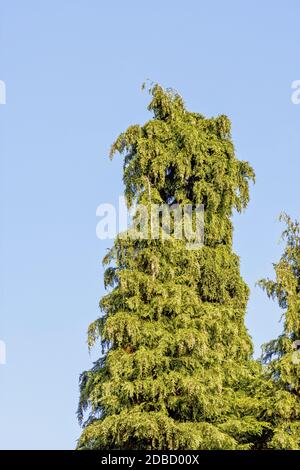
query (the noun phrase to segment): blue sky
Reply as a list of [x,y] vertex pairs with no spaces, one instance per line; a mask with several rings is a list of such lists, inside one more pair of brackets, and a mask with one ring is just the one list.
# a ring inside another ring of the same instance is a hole
[[151,115],[145,110],[150,97],[139,88],[147,77],[167,87],[174,87],[182,94],[189,109],[211,116],[226,113],[232,121],[234,141],[238,158],[250,161],[256,172],[258,182],[251,189],[251,201],[245,214],[235,216],[234,246],[241,259],[242,274],[252,290],[246,321],[258,354],[261,344],[280,333],[279,311],[254,284],[261,276],[272,276],[272,263],[279,258],[282,248],[278,243],[282,227],[275,219],[283,209],[294,217],[300,217],[299,196],[300,105],[291,104],[291,83],[300,78],[299,46],[300,34],[299,24],[300,4],[295,0],[202,1],[194,0],[137,1],[57,0],[0,0],[0,79],[6,82],[6,105],[0,105],[0,201],[1,221],[0,244],[0,339],[5,341],[7,349],[7,365],[0,365],[0,449],[73,449],[80,432],[75,415],[78,398],[78,377],[81,371],[90,367],[93,356],[89,356],[86,343],[87,325],[98,316],[98,301],[104,291],[101,260],[111,242],[96,239],[96,207],[103,202],[115,203],[122,192],[122,163],[120,157],[109,162],[108,151],[113,139],[130,124],[145,122]]

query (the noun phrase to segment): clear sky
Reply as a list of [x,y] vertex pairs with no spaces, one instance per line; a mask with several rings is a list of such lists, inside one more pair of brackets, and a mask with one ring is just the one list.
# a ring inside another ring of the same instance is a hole
[[151,115],[145,110],[150,97],[139,88],[147,78],[178,90],[182,94],[189,109],[210,116],[226,113],[232,121],[237,157],[250,161],[256,172],[258,182],[251,189],[251,202],[245,213],[234,217],[235,227],[234,246],[241,259],[242,274],[251,288],[247,324],[258,354],[262,343],[277,335],[280,330],[278,309],[254,284],[260,277],[272,275],[272,263],[278,259],[282,249],[278,242],[282,227],[275,219],[283,209],[294,217],[300,217],[299,196],[300,107],[291,102],[291,83],[300,78],[299,46],[300,42],[300,3],[296,0],[161,1],[40,0],[0,0],[0,79],[6,83],[6,105],[0,105],[0,165],[1,185],[0,340],[6,341],[7,365],[0,365],[0,449],[55,449],[74,448],[80,432],[75,415],[78,398],[78,375],[92,364],[86,345],[86,331],[89,323],[98,316],[98,300],[104,292],[101,260],[111,242],[96,239],[96,208],[101,202],[115,203],[122,192],[122,163],[120,157],[111,162],[108,158],[109,147],[116,136],[129,125],[146,121]]

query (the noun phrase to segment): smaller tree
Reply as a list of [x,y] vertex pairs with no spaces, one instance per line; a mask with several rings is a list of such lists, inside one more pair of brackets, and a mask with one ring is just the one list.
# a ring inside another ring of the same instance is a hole
[[274,265],[276,276],[276,281],[265,279],[259,281],[260,286],[264,289],[269,297],[278,301],[279,305],[283,310],[284,325],[283,332],[278,339],[271,341],[263,347],[263,361],[267,366],[267,372],[274,383],[275,391],[273,398],[269,401],[270,411],[273,428],[273,432],[267,447],[278,449],[300,450],[300,318],[300,224],[283,213],[279,218],[287,224],[282,236],[286,243],[285,250],[279,262]]

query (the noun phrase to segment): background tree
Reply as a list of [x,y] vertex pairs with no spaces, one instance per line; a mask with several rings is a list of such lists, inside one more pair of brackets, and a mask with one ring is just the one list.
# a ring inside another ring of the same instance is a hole
[[276,281],[266,279],[260,281],[260,285],[265,289],[269,297],[277,300],[279,305],[283,310],[284,325],[283,332],[279,338],[268,343],[264,348],[263,360],[267,367],[267,372],[275,387],[273,398],[269,403],[270,412],[269,413],[273,428],[272,436],[268,443],[269,447],[277,449],[285,449],[300,450],[300,350],[300,314],[300,225],[284,213],[281,218],[286,224],[286,228],[283,234],[283,238],[286,242],[285,250],[279,262],[274,265]]
[[178,240],[171,236],[168,240],[135,240],[118,236],[113,247],[104,259],[104,264],[108,266],[105,273],[105,286],[113,288],[100,302],[102,316],[89,327],[88,339],[91,348],[100,337],[102,342],[103,354],[91,370],[83,373],[80,382],[81,394],[78,418],[82,421],[85,411],[90,411],[78,444],[79,449],[246,449],[256,445],[269,426],[262,418],[262,402],[253,395],[260,380],[260,365],[251,359],[252,347],[244,322],[249,290],[240,275],[238,256],[232,252],[232,225],[231,218],[233,210],[241,211],[247,205],[249,197],[248,183],[254,179],[254,172],[247,162],[236,159],[230,133],[230,122],[226,116],[208,119],[200,114],[187,111],[179,94],[156,85],[150,90],[152,100],[148,108],[153,114],[153,118],[143,126],[133,125],[118,137],[111,150],[111,157],[117,152],[124,154],[124,173],[125,193],[130,207],[135,202],[143,204],[205,204],[205,244],[200,250],[187,250],[185,240]]

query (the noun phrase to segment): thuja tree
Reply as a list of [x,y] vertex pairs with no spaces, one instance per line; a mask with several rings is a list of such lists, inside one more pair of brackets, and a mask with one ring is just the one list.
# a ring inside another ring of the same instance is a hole
[[178,94],[155,85],[151,90],[152,99],[148,108],[153,114],[153,118],[143,126],[133,125],[120,135],[112,146],[111,157],[117,152],[124,155],[124,176],[125,192],[129,207],[136,203],[147,205],[154,204],[205,205],[205,231],[204,246],[197,250],[188,250],[184,239],[137,239],[117,237],[113,247],[104,259],[106,265],[105,284],[110,292],[100,301],[101,315],[89,328],[89,345],[93,347],[99,338],[102,343],[103,353],[92,369],[82,374],[80,383],[81,393],[79,408],[80,421],[88,413],[78,445],[79,449],[245,449],[257,446],[269,425],[264,422],[260,400],[254,397],[254,390],[260,382],[259,365],[251,360],[252,345],[244,324],[244,318],[249,290],[240,275],[239,258],[232,252],[232,210],[240,211],[247,205],[249,197],[248,186],[255,174],[249,164],[236,158],[230,132],[230,121],[224,115],[209,120],[200,114],[187,111],[182,99]]
[[269,297],[277,300],[279,305],[283,310],[284,325],[283,332],[279,338],[268,343],[264,348],[263,360],[267,367],[267,372],[274,385],[273,401],[268,401],[270,422],[272,423],[272,433],[268,442],[268,448],[300,450],[300,227],[298,222],[283,214],[280,218],[286,222],[286,228],[282,235],[286,242],[286,246],[280,261],[274,265],[276,277],[275,281],[267,279],[260,281],[260,285],[265,289]]

